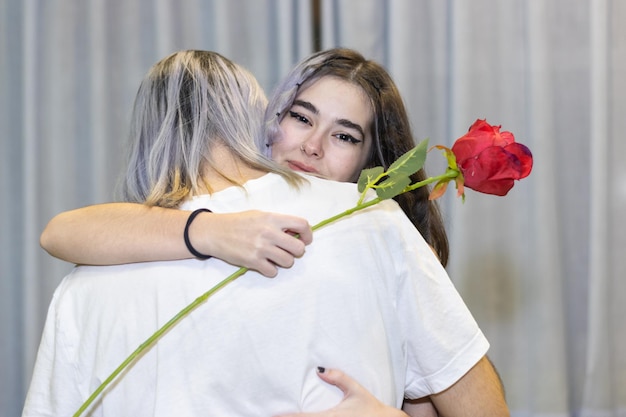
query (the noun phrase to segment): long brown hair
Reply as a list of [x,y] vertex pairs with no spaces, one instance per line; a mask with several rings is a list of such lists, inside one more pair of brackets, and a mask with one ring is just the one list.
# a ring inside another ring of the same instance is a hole
[[[403,100],[393,80],[385,69],[375,61],[365,59],[361,54],[354,50],[343,48],[335,48],[316,53],[301,61],[276,88],[270,100],[266,113],[266,130],[270,140],[277,135],[280,120],[286,109],[290,108],[297,94],[298,89],[323,77],[330,76],[342,79],[360,87],[370,99],[374,113],[371,133],[374,140],[372,151],[365,168],[382,166],[386,169],[401,155],[413,148],[416,144]],[[447,265],[449,253],[449,245],[443,219],[437,202],[428,200],[430,191],[429,187],[421,187],[411,192],[405,193],[395,198],[403,210],[425,239],[435,251],[443,265]],[[412,176],[413,183],[428,178],[423,168]]]

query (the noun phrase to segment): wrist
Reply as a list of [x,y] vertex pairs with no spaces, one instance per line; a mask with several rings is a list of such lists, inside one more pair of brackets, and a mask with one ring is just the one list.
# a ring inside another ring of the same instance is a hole
[[192,212],[189,216],[186,223],[183,236],[185,244],[189,252],[195,257],[199,259],[207,259],[211,258],[211,255],[208,255],[199,251],[196,246],[192,243],[192,240],[190,236],[190,230],[193,223],[197,216],[202,213],[206,212],[211,213],[209,209],[204,208],[200,208]]

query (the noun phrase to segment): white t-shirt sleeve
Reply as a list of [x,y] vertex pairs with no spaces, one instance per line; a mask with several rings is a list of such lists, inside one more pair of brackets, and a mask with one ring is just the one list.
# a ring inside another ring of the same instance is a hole
[[397,246],[394,253],[398,255],[394,263],[398,276],[397,311],[406,343],[407,371],[405,390],[405,397],[413,399],[440,392],[450,387],[477,363],[487,352],[489,344],[443,267],[428,245],[408,221],[403,225],[399,224],[394,230],[399,230],[398,242],[403,242]]

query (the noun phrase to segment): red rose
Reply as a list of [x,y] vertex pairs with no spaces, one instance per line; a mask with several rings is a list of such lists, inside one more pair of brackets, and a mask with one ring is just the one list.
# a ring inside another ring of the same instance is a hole
[[514,180],[519,180],[529,175],[532,168],[533,161],[531,152],[526,146],[515,142],[514,135],[510,132],[500,132],[500,126],[492,126],[484,120],[479,119],[472,125],[467,133],[456,141],[451,149],[456,158],[457,165],[464,178],[464,185],[478,192],[503,196],[514,186]]

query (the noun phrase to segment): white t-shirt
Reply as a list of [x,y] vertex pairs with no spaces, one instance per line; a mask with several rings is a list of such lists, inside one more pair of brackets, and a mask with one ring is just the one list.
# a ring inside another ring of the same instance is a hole
[[[489,345],[432,251],[394,201],[386,201],[317,230],[303,257],[271,279],[250,271],[215,293],[168,332],[103,393],[95,405],[94,416],[271,416],[285,413],[326,410],[340,402],[342,395],[339,389],[322,381],[315,373],[318,366],[337,368],[354,377],[383,402],[400,407],[403,397],[418,398],[447,389],[485,355]],[[141,343],[192,301],[239,268],[213,258],[207,261],[191,260],[98,267],[77,266],[60,284],[52,300],[23,416],[64,416],[73,414],[88,397]],[[245,184],[210,195],[197,196],[183,206],[187,209],[206,207],[217,213],[255,209],[293,214],[307,218],[311,225],[354,206],[359,197],[354,184],[331,182],[308,176],[309,184],[295,190],[277,175],[269,174]]]

